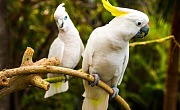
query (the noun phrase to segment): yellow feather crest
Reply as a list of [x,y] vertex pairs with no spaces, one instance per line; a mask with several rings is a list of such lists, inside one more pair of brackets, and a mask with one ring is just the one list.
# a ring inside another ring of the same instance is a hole
[[125,12],[118,9],[118,7],[112,6],[109,2],[108,0],[102,0],[103,5],[106,10],[110,12],[112,12],[110,13],[114,16],[123,16],[129,13],[130,12]]

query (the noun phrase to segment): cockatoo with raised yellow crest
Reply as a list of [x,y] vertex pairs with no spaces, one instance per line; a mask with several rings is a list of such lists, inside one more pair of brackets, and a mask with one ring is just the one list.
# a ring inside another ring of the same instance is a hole
[[110,21],[109,23],[104,26],[96,28],[91,34],[89,38],[85,49],[83,55],[83,59],[82,68],[83,72],[89,73],[95,77],[95,81],[90,86],[89,82],[85,81],[83,81],[85,91],[83,95],[85,98],[82,107],[83,110],[107,110],[108,106],[108,104],[109,94],[107,93],[102,89],[93,85],[97,85],[99,77],[103,82],[104,82],[110,86],[114,90],[114,94],[110,97],[115,98],[120,90],[117,87],[117,85],[120,85],[127,65],[128,64],[129,54],[129,40],[135,36],[139,38],[143,38],[147,35],[149,30],[148,25],[149,20],[148,16],[144,13],[133,9],[124,8],[112,6],[108,1],[109,0],[102,0],[103,5],[105,9],[109,11],[115,18]]
[[[61,3],[57,8],[54,13],[54,18],[56,22],[58,29],[59,33],[57,38],[54,40],[50,47],[49,51],[48,58],[55,57],[59,58],[60,62],[60,67],[72,68],[73,70],[78,63],[80,59],[81,55],[84,50],[84,47],[82,42],[78,31],[75,27],[68,14],[65,10],[64,3]],[[55,94],[67,91],[68,89],[68,81],[64,81],[66,82],[62,82],[54,83],[50,84],[50,87],[48,91],[47,90],[44,97],[46,98],[54,95]],[[55,77],[60,76],[60,75],[49,73],[48,72],[48,77]],[[68,76],[66,76],[66,79],[68,79]]]

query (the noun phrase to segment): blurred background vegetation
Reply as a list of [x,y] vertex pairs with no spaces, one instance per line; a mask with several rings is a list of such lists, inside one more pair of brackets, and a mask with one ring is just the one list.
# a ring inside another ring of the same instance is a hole
[[[90,33],[97,27],[107,24],[113,17],[109,12],[104,9],[100,0],[0,0],[2,8],[4,6],[3,16],[5,20],[8,37],[4,38],[8,43],[2,47],[7,51],[3,54],[7,57],[4,61],[4,66],[0,68],[0,69],[17,67],[20,65],[22,56],[27,46],[32,47],[35,51],[34,61],[38,60],[47,56],[50,45],[57,36],[58,32],[53,16],[55,10],[58,5],[63,2],[65,3],[66,11],[68,12],[71,19],[77,28],[83,41],[84,45],[86,45]],[[162,43],[156,43],[140,46],[130,47],[130,58],[122,83],[119,87],[121,96],[125,99],[133,110],[163,110],[163,104],[165,85],[165,81],[168,65],[168,57],[170,45],[170,41],[166,41]],[[10,96],[5,97],[3,102],[9,103],[9,109],[14,110],[81,110],[81,107],[83,99],[82,95],[84,91],[81,79],[76,78],[72,78],[69,80],[70,84],[70,88],[67,92],[53,96],[47,99],[43,99],[45,91],[38,88],[31,88],[8,95]],[[113,5],[131,8],[143,11],[149,16],[150,20],[149,24],[150,26],[150,31],[148,36],[144,39],[133,38],[130,42],[142,41],[162,38],[171,35],[171,22],[175,0],[109,0]],[[109,110],[118,110],[122,109],[114,100],[110,100]],[[180,109],[180,92],[178,88],[177,109]],[[81,61],[76,68],[77,69],[81,69]]]

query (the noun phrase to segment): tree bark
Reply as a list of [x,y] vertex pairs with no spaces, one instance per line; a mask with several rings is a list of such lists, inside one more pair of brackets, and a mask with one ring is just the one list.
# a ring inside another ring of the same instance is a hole
[[[91,75],[86,73],[75,70],[72,69],[55,66],[49,66],[41,65],[37,66],[31,65],[33,66],[26,66],[17,68],[9,69],[2,71],[0,71],[0,74],[3,76],[7,76],[5,77],[12,78],[10,80],[13,78],[13,80],[17,80],[16,83],[10,83],[7,86],[0,90],[0,98],[5,95],[13,92],[19,90],[19,88],[17,83],[22,83],[19,85],[20,87],[20,89],[24,89],[28,87],[27,85],[29,85],[28,81],[32,80],[33,76],[32,78],[31,75],[42,74],[54,73],[55,74],[63,74],[72,76],[76,77],[81,78],[87,81],[94,82],[95,78]],[[101,88],[111,95],[113,95],[114,91],[112,88],[105,83],[100,80],[99,81],[97,85],[97,86]],[[127,102],[122,98],[118,95],[115,98],[116,101],[123,106],[125,110],[131,110]],[[31,77],[30,80],[27,76],[26,78],[19,77],[17,76],[22,76],[20,75],[25,75]],[[37,83],[33,85],[36,87],[40,87],[36,84],[39,84],[40,83]],[[53,82],[54,79],[53,78],[51,82]],[[39,81],[35,79],[35,80],[39,82]],[[45,84],[43,83],[41,83],[41,84]],[[56,78],[55,80],[57,80]],[[8,81],[10,82],[12,81]],[[60,79],[61,81],[61,78]]]
[[[169,66],[167,71],[166,86],[165,90],[164,105],[164,110],[175,110],[177,109],[177,105],[178,89],[178,72],[179,56],[180,48],[176,45],[174,41],[172,39],[171,43],[169,56],[168,65]],[[180,43],[180,24],[179,26],[180,20],[180,10],[179,12],[180,1],[178,0],[176,0],[175,6],[174,7],[174,11],[172,19],[172,29],[171,31],[175,38],[178,43]]]
[[[58,58],[54,57],[47,59],[48,58],[44,58],[34,63],[32,60],[32,58],[34,51],[32,48],[28,47],[24,53],[21,65],[21,67],[12,69],[8,69],[1,71],[0,72],[0,87],[3,86],[5,86],[1,89],[0,90],[0,98],[5,95],[9,94],[16,91],[24,89],[30,86],[30,85],[33,86],[41,88],[47,91],[49,88],[49,82],[46,82],[51,80],[51,78],[50,78],[46,80],[42,79],[42,74],[52,73],[59,74],[63,74],[70,75],[84,79],[91,82],[94,82],[95,79],[94,78],[92,75],[75,70],[70,69],[56,66],[60,64],[60,62]],[[114,93],[114,92],[111,87],[110,87],[106,84],[103,82],[99,80],[98,84],[96,85],[98,86],[105,90],[105,91],[111,95]],[[127,110],[131,110],[128,104],[118,95],[115,98],[116,101],[120,104]],[[62,81],[62,78],[53,78],[52,81],[53,83],[56,79],[56,81]],[[1,82],[7,82],[6,85],[3,83]],[[20,110],[20,107],[19,109],[16,110]]]
[[[5,16],[6,18],[6,0],[0,0],[0,70],[2,70],[2,69],[7,67],[8,60],[8,56],[9,40],[8,33],[6,23]],[[9,110],[10,108],[10,95],[8,95],[0,99],[0,110]]]

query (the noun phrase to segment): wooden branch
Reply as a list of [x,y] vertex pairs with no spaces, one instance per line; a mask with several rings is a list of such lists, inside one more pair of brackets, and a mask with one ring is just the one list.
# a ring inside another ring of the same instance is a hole
[[[10,74],[9,75],[9,71],[16,73],[17,72],[19,72],[15,70],[17,69],[8,69],[0,72],[0,86],[5,86],[0,91],[0,97],[11,93],[17,91],[22,90],[30,86],[33,86],[38,87],[43,89],[48,90],[50,83],[42,79],[41,76],[43,74],[36,72],[36,74],[13,74],[14,75]],[[42,59],[34,63],[33,64],[32,57],[34,53],[34,50],[32,48],[28,47],[24,53],[22,60],[21,67],[18,68],[23,68],[21,69],[31,66],[40,66],[38,65],[44,66],[49,65],[56,66],[60,64],[60,61],[55,57],[49,59],[45,58]],[[34,71],[33,70],[29,70],[29,72],[30,73],[30,71]]]
[[[168,36],[163,38],[152,40],[142,42],[138,42],[130,43],[130,46],[135,47],[133,46],[141,45],[145,45],[153,43],[160,43],[170,39],[174,39],[172,40],[177,41],[173,38],[175,37],[171,35],[172,36]],[[177,45],[179,46],[178,43]]]
[[0,87],[3,86],[7,86],[9,82],[8,78],[5,76],[0,74]]
[[[50,73],[59,74],[64,74],[69,75],[80,78],[84,79],[91,82],[94,82],[94,77],[86,73],[75,70],[70,69],[61,67],[53,66],[25,66],[27,67],[22,67],[6,70],[1,72],[1,74],[6,76],[7,73],[9,77],[12,77],[16,75],[23,75],[39,73],[44,74]],[[108,85],[101,81],[100,80],[97,86],[101,87],[103,89],[111,95],[113,94],[113,92],[112,88],[108,86]],[[128,104],[118,95],[115,99],[116,99],[116,100],[119,104],[123,105],[123,106],[126,110],[130,110],[130,108]],[[0,91],[0,96],[1,98],[2,94]]]
[[[32,58],[34,51],[32,48],[28,47],[27,48],[23,56],[22,62],[20,67],[18,68],[9,69],[1,71],[0,72],[0,86],[5,86],[4,88],[0,89],[0,98],[5,95],[9,94],[16,91],[24,89],[30,86],[33,86],[41,88],[45,90],[48,90],[49,88],[49,82],[46,81],[53,81],[55,82],[64,80],[64,78],[54,78],[53,80],[45,79],[45,80],[40,77],[42,76],[40,75],[49,73],[60,74],[64,74],[68,75],[73,76],[84,79],[91,82],[94,82],[94,77],[86,73],[84,73],[80,71],[70,69],[56,66],[60,64],[60,62],[56,57],[48,59],[45,58],[33,63]],[[107,85],[101,81],[99,81],[98,86],[105,90],[107,92],[111,95],[113,94],[113,90]],[[118,103],[122,105],[126,110],[130,110],[130,108],[128,104],[118,95],[115,99],[116,99]]]
[[[52,73],[59,74],[64,74],[73,76],[81,78],[91,82],[94,82],[94,77],[88,74],[84,73],[80,71],[65,68],[59,67],[55,67],[60,64],[60,61],[55,57],[50,59],[44,58],[34,63],[33,63],[32,59],[34,52],[34,51],[32,48],[28,47],[27,48],[23,56],[21,67],[17,68],[4,70],[0,71],[0,87],[5,86],[1,89],[0,90],[0,97],[12,93],[12,92],[24,89],[30,86],[33,86],[41,88],[48,91],[50,82],[54,82],[63,81],[64,79],[64,77],[59,77],[51,79],[42,79],[42,74]],[[144,45],[157,42],[158,43],[163,42],[169,39],[173,39],[175,43],[180,49],[180,45],[173,36],[169,36],[164,38],[153,40],[143,42],[139,42],[131,43],[130,46],[135,47],[133,46],[140,45]],[[98,86],[105,90],[105,91],[111,95],[113,94],[113,90],[107,85],[104,82],[100,81],[99,82],[97,86]],[[119,104],[123,105],[123,106],[126,110],[130,110],[130,108],[128,104],[118,95],[115,99]]]
[[63,76],[58,76],[60,77],[54,77],[43,79],[46,81],[50,83],[55,83],[65,81],[67,79]]
[[[88,74],[84,73],[80,71],[70,69],[56,66],[60,64],[60,61],[55,57],[49,59],[45,58],[42,59],[34,63],[33,64],[32,58],[34,51],[32,48],[28,47],[27,47],[22,60],[21,67],[17,68],[4,70],[0,71],[0,87],[5,86],[1,89],[0,90],[0,98],[5,95],[12,93],[12,92],[24,89],[30,86],[33,86],[41,88],[45,90],[48,90],[49,86],[49,82],[57,82],[62,81],[66,78],[62,77],[51,78],[45,79],[45,80],[41,78],[42,74],[52,73],[57,74],[64,74],[73,76],[84,79],[91,82],[94,82],[94,77]],[[144,45],[157,42],[158,43],[163,42],[169,39],[173,39],[179,48],[180,46],[180,45],[173,36],[169,36],[164,38],[148,41],[131,43],[130,46],[143,45]],[[113,94],[113,92],[112,88],[111,88],[103,82],[101,81],[100,80],[97,86],[98,86],[105,90],[105,91],[111,95]],[[119,95],[114,99],[120,104],[127,110],[131,110],[130,109],[129,105],[125,102],[123,98],[122,99]]]

